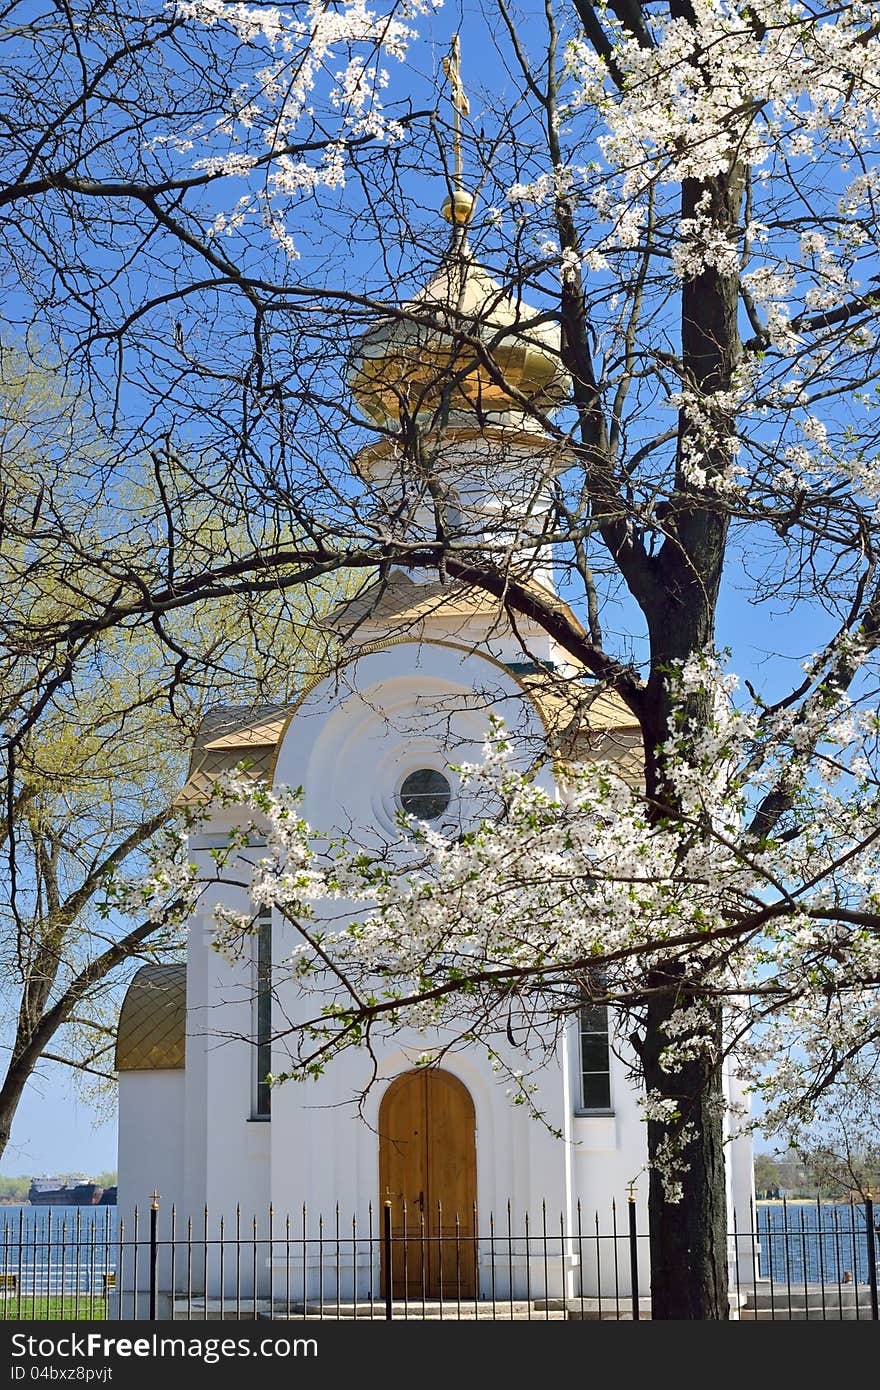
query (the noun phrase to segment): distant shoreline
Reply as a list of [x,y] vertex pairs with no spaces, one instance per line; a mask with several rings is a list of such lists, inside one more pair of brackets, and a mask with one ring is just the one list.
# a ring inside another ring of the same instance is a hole
[[[850,1199],[843,1197],[836,1198],[832,1197],[791,1197],[789,1198],[755,1198],[756,1202],[763,1205],[808,1205],[812,1206],[819,1202],[823,1205],[850,1205]],[[853,1204],[857,1205],[863,1200],[854,1196],[852,1200]]]

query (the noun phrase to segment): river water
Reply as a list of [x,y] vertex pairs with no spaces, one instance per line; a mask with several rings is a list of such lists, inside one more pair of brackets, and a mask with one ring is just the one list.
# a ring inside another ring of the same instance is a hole
[[[835,1284],[849,1282],[845,1277],[848,1272],[855,1283],[865,1283],[868,1279],[868,1244],[865,1207],[860,1203],[758,1202],[756,1210],[759,1255],[757,1276],[784,1283],[790,1280],[792,1284],[810,1282]],[[874,1237],[875,1262],[880,1258],[880,1235]],[[875,1206],[875,1221],[880,1219],[880,1213]]]

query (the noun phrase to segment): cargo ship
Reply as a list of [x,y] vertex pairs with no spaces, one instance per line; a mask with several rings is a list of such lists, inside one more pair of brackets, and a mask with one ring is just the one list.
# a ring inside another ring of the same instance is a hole
[[45,1206],[78,1205],[91,1206],[100,1204],[104,1188],[81,1175],[68,1175],[64,1177],[41,1177],[33,1178],[30,1185],[28,1200],[32,1206]]

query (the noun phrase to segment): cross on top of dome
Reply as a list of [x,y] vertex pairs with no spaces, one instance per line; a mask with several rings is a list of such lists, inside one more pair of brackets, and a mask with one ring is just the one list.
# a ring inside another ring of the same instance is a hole
[[448,251],[434,276],[416,295],[382,317],[354,342],[348,375],[353,397],[364,414],[383,426],[416,415],[437,423],[500,423],[510,419],[520,430],[532,428],[530,411],[552,412],[570,395],[571,382],[561,363],[559,327],[552,315],[528,305],[517,289],[507,289],[474,260],[464,233],[476,200],[463,186],[461,146],[461,116],[469,110],[460,75],[460,50],[457,35],[443,66],[451,85],[454,119],[452,186],[441,211],[454,228]]
[[457,34],[453,36],[450,54],[442,60],[443,69],[450,82],[453,117],[453,171],[452,176],[453,188],[442,204],[441,213],[454,226],[465,226],[469,220],[476,201],[474,195],[464,188],[461,136],[461,117],[469,114],[469,104],[462,81],[460,66],[460,40]]

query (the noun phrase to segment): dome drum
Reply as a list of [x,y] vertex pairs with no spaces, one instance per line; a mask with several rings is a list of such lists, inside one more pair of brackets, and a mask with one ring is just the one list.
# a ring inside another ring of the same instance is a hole
[[[539,479],[550,480],[572,467],[573,457],[571,449],[508,414],[495,422],[476,428],[471,420],[464,421],[461,412],[456,412],[443,429],[427,429],[421,437],[422,454],[442,456],[442,472],[447,484],[455,486],[460,507],[480,506],[480,500],[503,493],[508,502],[511,495],[519,492],[535,506],[534,489]],[[352,463],[353,471],[364,480],[388,488],[397,487],[402,495],[425,481],[425,466],[410,458],[402,440],[388,437],[373,442],[359,451]]]

